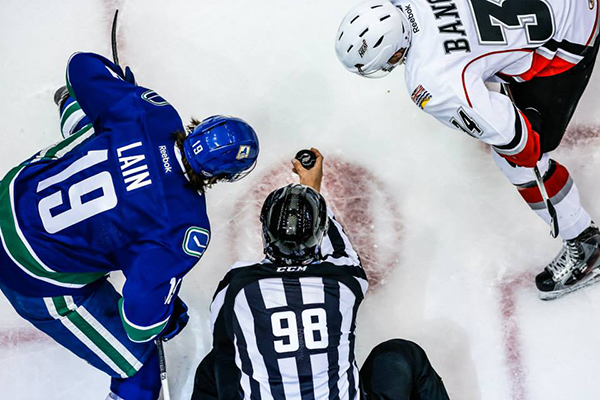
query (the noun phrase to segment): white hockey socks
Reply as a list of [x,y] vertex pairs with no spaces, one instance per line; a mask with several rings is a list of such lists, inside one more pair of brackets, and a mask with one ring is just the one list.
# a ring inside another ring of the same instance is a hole
[[[548,154],[544,154],[538,165],[549,197],[556,210],[561,237],[566,240],[575,238],[591,224],[591,217],[581,205],[577,186],[564,166],[551,159]],[[551,220],[535,180],[535,175],[532,168],[513,167],[503,158],[492,152],[495,162],[506,177],[515,185],[523,198],[534,211],[545,221],[550,224]]]

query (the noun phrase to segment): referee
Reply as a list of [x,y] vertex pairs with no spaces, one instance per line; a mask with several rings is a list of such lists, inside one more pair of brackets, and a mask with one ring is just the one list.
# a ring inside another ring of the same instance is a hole
[[303,400],[339,399],[447,400],[448,396],[441,380],[430,364],[424,351],[414,343],[398,339],[387,341],[375,347],[359,371],[354,356],[357,311],[369,285],[358,255],[320,193],[323,159],[319,151],[313,148],[317,158],[314,168],[307,170],[296,159],[292,160],[294,171],[300,177],[300,184],[292,184],[276,190],[268,196],[261,210],[265,259],[258,263],[235,263],[219,285],[210,308],[213,339],[213,348],[197,369],[192,400],[282,399]]

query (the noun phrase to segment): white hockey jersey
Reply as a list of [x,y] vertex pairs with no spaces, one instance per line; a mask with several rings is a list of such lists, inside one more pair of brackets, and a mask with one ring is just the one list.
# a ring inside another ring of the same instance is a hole
[[393,0],[394,4],[401,7],[410,22],[412,30],[412,42],[406,58],[405,80],[413,101],[422,109],[448,126],[461,130],[491,145],[503,146],[507,155],[518,153],[525,146],[526,134],[518,141],[519,131],[527,132],[526,122],[507,96],[487,89],[486,82],[525,81],[537,76],[549,76],[566,71],[581,60],[583,51],[593,44],[598,32],[598,0],[507,0],[495,2],[488,0]]

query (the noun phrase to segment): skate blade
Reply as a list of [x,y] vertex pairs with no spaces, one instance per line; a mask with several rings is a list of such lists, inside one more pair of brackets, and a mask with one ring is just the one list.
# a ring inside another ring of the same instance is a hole
[[576,284],[562,289],[549,292],[539,292],[540,299],[545,301],[554,300],[564,296],[565,295],[584,288],[593,284],[600,281],[600,268],[596,267],[587,277],[576,283]]

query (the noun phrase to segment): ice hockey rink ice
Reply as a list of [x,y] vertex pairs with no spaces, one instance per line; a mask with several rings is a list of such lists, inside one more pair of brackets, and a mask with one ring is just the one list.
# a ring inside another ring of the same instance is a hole
[[[270,183],[290,177],[284,163],[300,148],[317,146],[330,162],[326,180],[338,182],[327,199],[332,204],[350,204],[341,218],[352,222],[353,239],[369,247],[365,252],[375,255],[370,266],[385,275],[365,300],[358,317],[357,350],[359,366],[373,346],[388,338],[401,337],[423,345],[454,400],[587,400],[599,398],[600,354],[600,284],[552,302],[539,301],[532,279],[559,250],[560,242],[549,237],[549,228],[531,211],[494,164],[486,149],[474,139],[445,128],[414,106],[406,92],[402,71],[381,80],[368,80],[346,73],[334,54],[334,38],[339,22],[354,1],[330,0],[253,0],[147,1],[2,0],[0,7],[0,175],[41,148],[59,140],[58,115],[51,96],[64,81],[65,62],[74,51],[95,51],[110,57],[110,24],[115,7],[121,8],[119,39],[121,64],[131,66],[139,83],[154,89],[172,103],[184,119],[220,114],[239,115],[254,126],[262,142],[258,168],[245,181],[209,190],[208,207],[214,234],[208,252],[184,280],[181,295],[190,307],[191,322],[182,334],[166,345],[172,399],[189,399],[194,370],[210,346],[208,306],[217,284],[237,255],[251,260],[261,257],[256,204]],[[44,336],[19,317],[0,294],[0,400],[105,400],[109,379]],[[554,157],[567,166],[579,186],[583,203],[593,217],[600,219],[598,178],[600,141],[594,134],[598,121],[600,78],[596,73],[575,117],[576,126]]]

